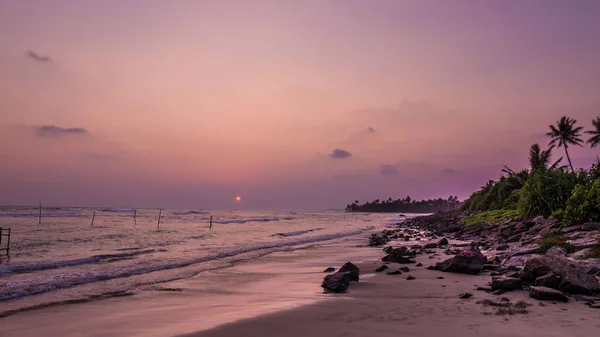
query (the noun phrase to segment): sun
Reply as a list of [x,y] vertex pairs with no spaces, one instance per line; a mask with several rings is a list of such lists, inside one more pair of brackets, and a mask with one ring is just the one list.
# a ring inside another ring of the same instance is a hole
[[241,197],[239,196],[238,196],[235,198],[236,202],[240,202],[241,201]]

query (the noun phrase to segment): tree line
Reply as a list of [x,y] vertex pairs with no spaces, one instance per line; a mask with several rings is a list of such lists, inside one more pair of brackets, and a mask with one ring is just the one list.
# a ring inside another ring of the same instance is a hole
[[405,199],[392,199],[391,197],[386,200],[380,201],[379,199],[369,202],[361,203],[357,200],[346,206],[346,211],[353,212],[386,212],[409,213],[434,213],[453,210],[458,208],[461,204],[456,196],[451,196],[447,199],[440,198],[436,199],[420,200],[421,201],[414,200],[408,195]]
[[[564,116],[555,123],[549,126],[549,130],[546,134],[550,139],[546,149],[542,149],[539,144],[532,144],[529,150],[529,168],[515,171],[505,165],[500,179],[489,181],[465,201],[460,209],[471,211],[516,210],[522,217],[545,216],[553,216],[567,224],[574,224],[591,221],[600,221],[600,158],[587,169],[575,169],[570,158],[569,149],[576,146],[583,147],[585,143],[594,149],[600,142],[600,116],[592,120],[592,129],[585,131],[582,126],[578,126],[576,119]],[[552,152],[557,148],[563,148],[566,156],[568,165],[561,165],[562,157],[552,163]],[[582,138],[585,133],[590,136],[585,142]]]

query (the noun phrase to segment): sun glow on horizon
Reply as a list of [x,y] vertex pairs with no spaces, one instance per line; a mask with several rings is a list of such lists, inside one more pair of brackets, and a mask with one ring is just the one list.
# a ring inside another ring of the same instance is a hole
[[236,202],[240,202],[241,201],[241,197],[239,196],[238,195],[235,199]]

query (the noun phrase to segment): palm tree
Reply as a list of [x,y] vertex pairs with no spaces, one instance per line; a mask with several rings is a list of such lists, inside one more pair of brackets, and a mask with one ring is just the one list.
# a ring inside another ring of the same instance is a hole
[[553,148],[554,150],[554,145],[550,146],[547,150],[542,150],[538,144],[533,144],[530,149],[529,161],[532,172],[544,172],[548,170],[553,170],[557,168],[563,158],[560,158],[549,167],[550,160],[552,153]]
[[596,119],[592,120],[592,123],[595,128],[595,130],[586,131],[585,133],[593,135],[590,139],[587,140],[587,143],[591,145],[592,148],[596,147],[600,142],[600,117],[596,117]]
[[552,138],[549,145],[556,145],[557,142],[559,149],[561,146],[565,148],[565,152],[572,172],[575,172],[568,152],[568,148],[569,144],[573,145],[582,146],[583,140],[580,138],[583,127],[574,127],[577,120],[564,116],[557,122],[556,126],[550,124],[550,132],[546,133],[546,135]]

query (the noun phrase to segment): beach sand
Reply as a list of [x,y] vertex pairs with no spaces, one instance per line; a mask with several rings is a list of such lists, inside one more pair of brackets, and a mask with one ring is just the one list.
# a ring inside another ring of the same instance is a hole
[[[476,286],[486,286],[491,278],[485,275],[467,275],[437,272],[424,269],[433,261],[422,255],[417,261],[423,263],[426,267],[415,267],[409,264],[410,271],[401,275],[389,275],[373,272],[381,263],[376,261],[359,264],[362,276],[360,282],[351,284],[348,293],[327,295],[338,299],[325,301],[291,310],[227,324],[214,329],[189,335],[186,337],[281,336],[358,336],[476,336],[497,337],[518,336],[529,337],[536,336],[555,337],[597,336],[600,332],[600,310],[588,308],[581,302],[560,303],[544,302],[542,307],[539,301],[529,298],[525,291],[509,292],[499,296],[475,290]],[[509,315],[496,314],[499,308],[478,303],[485,299],[501,302],[503,297],[510,299],[511,304],[521,301],[531,304],[527,309],[528,313]],[[459,299],[458,294],[470,292],[474,295],[469,299]],[[390,271],[403,265],[391,263]],[[406,280],[408,275],[414,276],[416,280]]]

